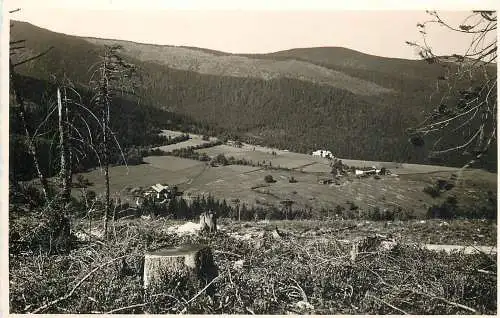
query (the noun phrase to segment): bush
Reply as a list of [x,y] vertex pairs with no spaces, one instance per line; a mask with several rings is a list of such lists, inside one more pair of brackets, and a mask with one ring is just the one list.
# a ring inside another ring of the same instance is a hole
[[200,154],[199,159],[200,161],[204,161],[205,162],[210,161],[210,157],[205,153],[201,153],[203,154]]
[[156,149],[152,149],[145,155],[148,156],[146,155],[153,156],[162,156],[167,155],[167,152],[164,151],[158,148],[154,148]]
[[[395,219],[396,214],[394,210],[395,209],[381,209],[378,207],[376,207],[368,211],[368,219],[375,221],[394,221]],[[398,208],[402,210],[403,209]]]
[[138,165],[143,163],[143,159],[142,154],[140,150],[136,148],[131,148],[129,149],[128,149],[125,156],[127,164],[130,165]]
[[268,183],[272,183],[276,182],[272,176],[273,175],[267,175],[264,177],[264,181]]
[[218,164],[224,165],[225,166],[229,164],[229,162],[227,158],[222,154],[217,155],[214,159],[214,162]]
[[336,205],[335,209],[334,207],[334,212],[336,217],[343,217],[343,213],[345,210],[346,209],[342,206],[338,205]]
[[45,202],[44,196],[42,192],[39,188],[35,186],[30,184],[20,185],[15,186],[10,184],[9,191],[9,203],[14,203],[22,205],[27,204],[30,208],[34,208],[42,206]]
[[431,206],[428,210],[427,215],[430,218],[435,218],[450,219],[459,216],[460,212],[457,206],[457,200],[455,197],[451,196],[447,198],[445,202],[440,205],[435,205]]
[[438,188],[434,186],[428,186],[423,189],[423,192],[428,194],[433,198],[439,197],[440,196],[440,192],[439,188]]
[[355,203],[351,201],[347,201],[347,203],[349,206],[349,210],[354,211],[359,209],[359,208]]

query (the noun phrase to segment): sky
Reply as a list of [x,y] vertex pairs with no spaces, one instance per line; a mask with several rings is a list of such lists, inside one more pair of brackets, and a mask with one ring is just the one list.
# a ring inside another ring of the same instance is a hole
[[[73,35],[128,40],[137,42],[170,45],[182,45],[206,48],[233,53],[266,53],[298,47],[337,46],[345,47],[373,55],[412,59],[418,58],[414,49],[406,45],[405,41],[421,41],[416,24],[427,20],[429,16],[425,13],[425,3],[431,3],[433,8],[438,8],[444,17],[453,24],[458,24],[467,16],[467,12],[456,9],[470,9],[471,3],[487,5],[493,1],[469,1],[468,7],[461,1],[425,1],[413,2],[389,1],[369,1],[322,1],[316,0],[300,1],[296,0],[280,1],[275,0],[231,1],[212,0],[208,1],[173,0],[167,1],[90,0],[84,1],[49,1],[13,0],[6,3],[8,9],[21,8],[21,11],[11,14],[11,18],[27,22],[54,31]],[[430,44],[438,54],[461,53],[469,40],[458,33],[440,28],[430,28],[429,32]]]

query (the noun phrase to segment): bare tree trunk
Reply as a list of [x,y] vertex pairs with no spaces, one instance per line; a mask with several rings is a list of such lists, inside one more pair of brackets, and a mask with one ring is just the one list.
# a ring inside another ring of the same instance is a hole
[[[59,127],[59,131],[60,165],[59,182],[60,180],[61,196],[63,202],[68,203],[70,199],[70,187],[71,185],[68,178],[69,173],[69,169],[67,139],[67,126],[68,126],[63,117],[63,104],[61,98],[61,93],[58,87],[57,92]],[[67,107],[67,105],[64,106]]]
[[[111,135],[110,124],[110,104],[113,93],[116,89],[121,90],[123,95],[124,89],[124,84],[120,81],[129,76],[134,72],[134,66],[123,61],[115,52],[121,47],[117,46],[105,47],[105,51],[100,66],[100,78],[97,82],[97,90],[98,104],[101,109],[103,134],[102,151],[105,180],[105,200],[104,223],[104,231],[106,236],[108,232],[108,220],[111,212],[110,195],[109,167],[110,159],[110,151],[109,146],[111,140],[116,139]],[[117,144],[121,151],[119,144]]]
[[40,168],[38,160],[38,156],[35,145],[31,138],[31,135],[28,128],[26,120],[26,112],[25,108],[24,101],[19,91],[19,87],[16,74],[11,60],[9,60],[10,68],[10,77],[12,85],[13,90],[15,93],[16,101],[19,107],[18,114],[22,124],[25,134],[26,141],[29,152],[33,159],[34,165],[40,182],[42,187],[42,191],[46,202],[48,202],[49,198],[48,183]]
[[110,209],[110,196],[109,173],[109,158],[108,135],[108,127],[110,118],[109,107],[109,90],[107,74],[107,52],[104,58],[104,63],[102,69],[102,91],[103,89],[102,96],[104,100],[103,107],[104,105],[103,114],[102,124],[103,130],[103,161],[104,165],[105,185],[105,200],[104,223],[104,237],[107,238],[108,230],[108,221]]
[[65,111],[66,133],[66,141],[65,141],[67,157],[67,173],[66,178],[67,178],[66,182],[68,185],[68,189],[69,197],[71,194],[72,187],[73,165],[73,151],[72,142],[70,138],[70,125],[69,127],[70,119],[69,110],[67,96],[66,91],[66,87],[64,91],[65,99]]

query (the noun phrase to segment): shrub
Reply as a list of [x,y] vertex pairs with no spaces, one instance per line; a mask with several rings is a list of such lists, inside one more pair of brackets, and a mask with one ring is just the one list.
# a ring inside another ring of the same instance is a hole
[[40,207],[45,203],[45,199],[43,194],[41,190],[35,186],[30,184],[22,185],[10,186],[9,191],[9,199],[10,203],[24,204],[28,204],[30,208]]
[[334,209],[334,212],[337,217],[342,217],[343,215],[343,211],[344,213],[345,209],[343,206],[337,205],[336,206]]
[[142,154],[140,150],[136,148],[131,148],[127,150],[125,157],[126,157],[126,161],[128,165],[138,165],[143,163],[143,159]]
[[273,175],[267,175],[264,177],[264,181],[268,183],[272,183],[276,182],[272,176]]
[[158,148],[154,148],[156,149],[151,149],[148,154],[150,156],[160,156],[167,155],[167,152],[164,151]]
[[437,180],[436,187],[437,188],[440,190],[444,190],[448,191],[452,189],[454,186],[454,184],[449,182],[446,180],[439,179],[441,180]]
[[200,154],[199,159],[201,161],[210,161],[210,157],[205,153],[201,153],[203,154]]
[[440,192],[439,188],[438,188],[434,186],[428,186],[423,189],[423,192],[428,194],[433,198],[439,197],[440,196]]
[[[394,221],[395,219],[396,214],[394,210],[395,209],[381,209],[377,206],[372,209],[369,210],[367,215],[368,219],[375,221]],[[402,210],[399,206],[400,211]]]
[[214,162],[225,166],[226,165],[230,164],[229,163],[228,159],[222,154],[217,155],[214,159]]
[[447,198],[445,202],[440,205],[435,205],[431,206],[428,210],[427,215],[430,218],[435,218],[450,219],[459,216],[460,212],[457,206],[457,199],[453,196],[451,196]]
[[347,201],[347,203],[349,206],[349,210],[354,211],[359,209],[359,208],[355,203],[351,201]]

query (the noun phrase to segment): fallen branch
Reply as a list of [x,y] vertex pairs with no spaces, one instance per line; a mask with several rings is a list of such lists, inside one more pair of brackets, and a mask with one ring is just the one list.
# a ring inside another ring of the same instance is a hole
[[115,309],[114,309],[110,311],[106,312],[106,314],[110,314],[118,312],[123,310],[135,308],[142,307],[148,304],[149,303],[143,303],[139,304],[131,305]]
[[[296,280],[292,278],[290,278],[297,286],[296,288],[299,290],[303,299],[304,300],[302,301],[309,302],[307,296],[305,292]],[[290,287],[295,287],[293,286],[292,286]]]
[[[118,312],[124,310],[136,308],[145,306],[153,302],[154,301],[149,301],[143,303],[126,306],[114,309],[110,311],[106,312],[106,314],[110,314]],[[176,300],[178,303],[182,303],[180,300],[175,297],[165,293],[160,293],[152,295],[151,296],[151,297],[166,296]]]
[[213,283],[222,276],[220,275],[216,277],[211,281],[201,290],[194,296],[189,300],[186,303],[186,305],[193,301],[200,295]]
[[246,310],[253,315],[255,315],[254,311],[249,308],[250,307],[245,307]]
[[493,273],[495,272],[479,269],[476,271],[482,273],[490,275],[492,275],[496,276],[497,274],[498,273]]
[[[467,310],[473,313],[477,313],[477,311],[476,310],[472,308],[456,302],[450,301],[442,297],[436,296],[426,293],[422,292],[412,289],[404,289],[411,292],[417,294],[439,300],[448,304],[462,309]],[[369,271],[375,275],[379,278],[381,283],[389,287],[397,290],[401,290],[401,289],[384,281],[380,275],[368,268],[365,268]]]
[[80,287],[82,283],[86,280],[93,274],[97,271],[111,264],[116,261],[126,257],[130,255],[125,255],[113,259],[92,270],[77,283],[70,292],[65,295],[50,302],[36,309],[32,312],[29,314],[35,314],[52,306],[60,302],[61,301],[65,300],[72,296],[76,290]]
[[478,312],[474,309],[470,307],[454,302],[441,297],[438,297],[434,296],[419,292],[416,293],[420,293],[422,295],[426,295],[433,298],[440,300],[446,303],[469,311],[473,313],[477,313]]
[[403,314],[408,315],[408,313],[397,307],[381,299],[370,294],[367,296],[374,298],[375,300],[380,302],[402,313]]

